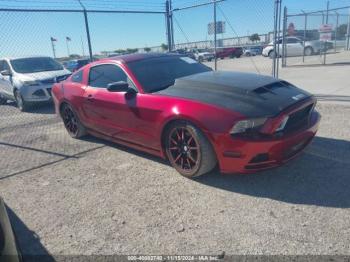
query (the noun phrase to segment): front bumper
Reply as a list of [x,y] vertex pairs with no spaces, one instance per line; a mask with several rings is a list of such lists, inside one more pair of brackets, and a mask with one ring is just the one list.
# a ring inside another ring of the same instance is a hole
[[216,148],[220,169],[222,173],[251,173],[279,166],[285,163],[298,155],[311,141],[318,129],[320,118],[319,112],[314,111],[311,115],[308,126],[287,135],[280,137],[256,140],[249,140],[241,138],[232,138],[229,134],[220,136],[216,140]]
[[51,91],[52,85],[39,85],[35,86],[22,86],[20,89],[21,94],[23,98],[26,102],[48,102],[52,100]]

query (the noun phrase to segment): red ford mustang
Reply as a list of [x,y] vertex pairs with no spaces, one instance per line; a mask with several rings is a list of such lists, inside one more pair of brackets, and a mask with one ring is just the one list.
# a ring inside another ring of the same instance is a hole
[[69,134],[76,139],[88,133],[168,159],[174,168],[184,176],[193,177],[209,172],[218,164],[222,173],[248,173],[281,165],[301,152],[314,136],[318,128],[320,116],[314,109],[316,100],[313,96],[287,82],[267,76],[234,72],[216,72],[190,58],[175,54],[133,54],[100,60],[82,68],[65,81],[54,85],[52,92],[56,111],[60,115]]

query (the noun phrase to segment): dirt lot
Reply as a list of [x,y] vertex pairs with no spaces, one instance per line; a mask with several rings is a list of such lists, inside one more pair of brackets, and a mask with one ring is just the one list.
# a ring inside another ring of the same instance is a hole
[[[313,142],[301,156],[281,168],[256,174],[224,176],[216,171],[194,180],[183,178],[165,162],[155,157],[89,137],[83,140],[72,140],[65,131],[60,121],[54,114],[51,106],[40,107],[29,113],[19,113],[13,105],[0,106],[0,193],[6,201],[21,247],[25,254],[191,254],[219,254],[224,251],[228,254],[350,254],[350,178],[349,174],[350,164],[350,104],[345,100],[340,103],[319,103],[318,108],[322,115],[320,130]],[[219,61],[228,68],[239,60],[244,65],[244,59]],[[346,74],[337,70],[338,75]]]

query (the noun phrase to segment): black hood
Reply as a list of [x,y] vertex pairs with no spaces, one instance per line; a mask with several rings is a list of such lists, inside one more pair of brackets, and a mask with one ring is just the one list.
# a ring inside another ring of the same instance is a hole
[[284,81],[268,76],[247,73],[218,71],[211,71],[177,79],[174,85],[164,90],[157,92],[157,94],[177,97],[189,99],[226,108],[240,113],[248,117],[258,117],[273,116],[295,103],[305,99],[312,95]]

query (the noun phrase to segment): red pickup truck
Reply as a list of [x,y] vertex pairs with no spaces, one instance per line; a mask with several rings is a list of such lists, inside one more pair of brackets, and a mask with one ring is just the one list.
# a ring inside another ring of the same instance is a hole
[[243,53],[243,49],[240,47],[231,47],[227,48],[218,48],[216,51],[216,57],[219,58],[223,59],[227,57],[234,58],[240,58]]

